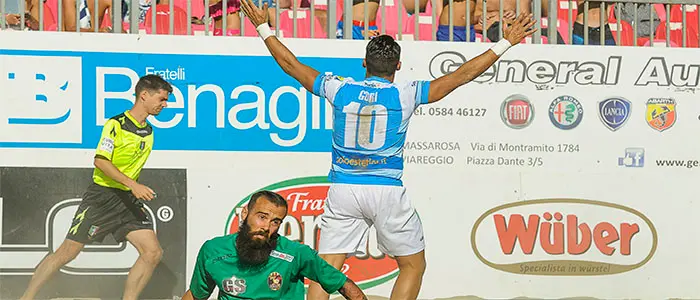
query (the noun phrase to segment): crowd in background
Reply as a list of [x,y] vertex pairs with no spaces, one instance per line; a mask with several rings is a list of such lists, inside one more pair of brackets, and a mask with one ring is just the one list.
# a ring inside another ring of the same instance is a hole
[[[499,40],[501,16],[505,19],[514,17],[518,12],[529,12],[535,15],[534,8],[541,7],[541,34],[543,43],[547,43],[549,38],[555,38],[558,44],[583,44],[586,30],[588,45],[600,45],[601,41],[606,45],[643,46],[666,38],[666,18],[670,16],[672,46],[679,46],[685,33],[687,47],[698,47],[698,10],[696,5],[675,5],[587,1],[588,13],[584,14],[585,0],[551,0],[557,1],[557,37],[550,37],[546,28],[550,5],[549,0],[544,0],[538,5],[532,0],[381,0],[353,0],[351,33],[345,33],[343,23],[343,0],[338,0],[335,18],[328,17],[328,0],[267,0],[254,0],[256,6],[269,5],[270,26],[284,31],[283,36],[291,38],[293,23],[298,23],[294,37],[327,38],[329,33],[331,37],[342,38],[347,34],[354,39],[365,39],[383,33],[413,38],[414,34],[421,40],[453,41],[457,42],[478,41],[494,42]],[[138,19],[140,28],[150,33],[152,25],[158,33],[168,33],[170,13],[174,14],[174,34],[208,34],[223,36],[255,35],[255,31],[247,20],[241,21],[240,0],[211,0],[156,0],[157,18],[154,27],[151,18],[152,0],[139,0],[140,8]],[[58,0],[43,0],[44,10],[44,30],[80,31],[89,32],[113,32],[112,25],[111,6],[119,1],[105,0],[62,0],[62,24],[57,24]],[[39,30],[39,10],[40,0],[26,0],[24,4],[25,26],[21,26],[20,3],[12,3],[19,0],[6,0],[5,21],[9,29]],[[121,0],[121,10],[124,33],[129,28],[131,0]],[[682,14],[686,14],[686,30],[679,30],[677,23],[681,22]],[[328,32],[331,19],[334,23],[335,32]],[[173,1],[174,12],[170,12],[169,1]],[[415,32],[416,18],[419,32]],[[211,22],[207,22],[206,11]],[[632,27],[636,26],[635,37]],[[76,12],[79,16],[76,24]],[[191,17],[186,12],[189,8]]]

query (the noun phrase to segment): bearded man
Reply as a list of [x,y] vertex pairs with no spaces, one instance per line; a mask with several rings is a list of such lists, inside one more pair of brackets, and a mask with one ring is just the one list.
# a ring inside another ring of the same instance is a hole
[[368,299],[356,284],[340,271],[324,261],[316,252],[308,246],[279,235],[278,231],[288,211],[287,201],[277,193],[262,190],[253,194],[241,214],[242,221],[237,233],[213,238],[205,242],[200,248],[189,288],[181,300],[209,299],[215,287],[219,288],[218,300],[246,299],[297,299],[301,300],[305,299],[304,277],[320,284],[327,293],[338,292],[347,299]]

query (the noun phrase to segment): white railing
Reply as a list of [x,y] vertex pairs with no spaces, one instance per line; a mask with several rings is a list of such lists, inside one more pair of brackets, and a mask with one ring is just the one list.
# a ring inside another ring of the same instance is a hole
[[[324,38],[335,39],[338,21],[352,19],[366,32],[372,29],[375,21],[377,34],[389,34],[400,40],[432,40],[478,42],[494,42],[502,37],[502,22],[497,22],[510,14],[525,11],[532,12],[541,31],[537,31],[527,39],[527,43],[572,44],[612,44],[624,46],[698,47],[700,20],[698,13],[700,0],[650,0],[616,1],[554,0],[550,1],[520,0],[444,0],[381,0],[377,3],[365,0],[354,5],[351,0],[294,0],[279,0],[271,3],[271,24],[278,36],[289,38]],[[0,30],[82,31],[107,32],[212,35],[217,28],[225,35],[255,35],[255,30],[238,9],[239,1],[191,0],[163,0],[167,5],[147,0],[77,0],[67,13],[64,6],[66,0],[45,0],[43,5],[38,5],[40,0],[0,0]],[[94,11],[84,7],[110,6],[103,17],[108,20],[97,26],[88,25],[88,18],[72,11]],[[211,18],[209,7],[218,4],[223,12],[233,7],[234,12],[216,22]],[[343,38],[350,39],[353,26],[352,22],[343,22]],[[17,1],[17,11],[6,11],[7,1]],[[600,34],[600,24],[604,24],[604,34]],[[256,0],[258,5],[271,0]],[[76,16],[70,21],[65,20],[66,16]],[[124,22],[111,22],[119,18]],[[420,8],[418,13],[413,12],[416,7]],[[483,30],[483,24],[488,24],[487,29]],[[137,22],[140,26],[128,26]],[[371,38],[366,34],[359,38]],[[73,27],[72,23],[82,25]]]

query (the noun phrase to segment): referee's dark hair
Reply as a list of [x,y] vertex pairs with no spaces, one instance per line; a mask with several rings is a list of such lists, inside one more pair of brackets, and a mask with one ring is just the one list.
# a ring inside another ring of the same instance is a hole
[[157,75],[153,74],[149,74],[141,77],[136,85],[135,90],[136,98],[145,90],[152,94],[162,90],[167,91],[169,95],[172,93],[173,89],[171,85],[161,77]]
[[248,210],[252,210],[257,200],[263,197],[275,205],[280,207],[284,207],[286,211],[288,207],[287,202],[282,196],[277,193],[271,191],[265,190],[260,190],[251,195],[249,203],[247,205]]

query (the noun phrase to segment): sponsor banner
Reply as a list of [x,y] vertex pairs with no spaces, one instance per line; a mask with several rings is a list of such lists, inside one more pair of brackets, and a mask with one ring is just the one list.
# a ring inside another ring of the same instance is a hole
[[[149,118],[155,128],[155,150],[193,150],[329,152],[332,111],[328,102],[313,95],[280,69],[258,38],[243,38],[227,41],[213,37],[165,37],[128,35],[103,37],[65,33],[41,33],[42,39],[26,41],[23,35],[3,31],[3,39],[8,41],[0,50],[0,88],[5,92],[0,104],[4,108],[0,114],[0,145],[4,147],[25,147],[91,149],[95,147],[100,130],[106,119],[127,109],[133,102],[135,84],[139,76],[157,73],[172,82],[175,88],[168,107],[158,116]],[[417,148],[454,148],[457,143],[460,149],[443,151],[438,155],[409,154],[406,161],[416,164],[439,164],[483,170],[496,168],[523,169],[550,169],[569,168],[573,170],[618,168],[618,153],[629,147],[645,147],[648,159],[679,159],[694,152],[675,149],[663,140],[689,134],[700,126],[693,95],[698,86],[700,66],[689,63],[694,54],[686,49],[571,47],[554,47],[546,45],[517,45],[471,83],[459,88],[442,102],[419,107],[411,124],[409,139]],[[402,42],[402,66],[396,80],[430,80],[451,72],[489,47],[484,44],[456,44],[447,49],[441,44]],[[364,41],[350,41],[347,45],[325,40],[289,40],[289,47],[306,63],[320,71],[359,79],[363,77]],[[48,48],[41,41],[60,41]],[[205,50],[194,45],[212,45]],[[37,132],[33,135],[19,134],[27,131]]]
[[[471,242],[474,253],[480,261],[492,268],[515,274],[566,276],[578,276],[616,274],[631,271],[649,262],[658,246],[658,235],[653,223],[642,213],[631,208],[612,203],[583,199],[536,199],[504,204],[485,212],[476,222],[472,230]],[[620,258],[626,259],[632,255],[632,239],[637,236],[644,241],[639,243],[635,241],[635,247],[648,249],[648,255],[635,249],[634,265],[617,263]],[[533,261],[517,262],[498,262],[503,258],[513,255],[516,248],[526,257],[533,257]],[[487,247],[492,249],[500,248],[501,252],[496,257],[486,258],[478,249]],[[601,261],[596,258],[601,254],[608,259]],[[495,232],[497,239],[492,238]]]
[[[46,255],[56,251],[64,240],[71,226],[74,215],[92,178],[92,169],[76,168],[5,167],[0,169],[0,282],[0,299],[19,299],[27,286],[35,268]],[[186,252],[187,199],[186,170],[164,169],[145,169],[142,173],[141,182],[158,192],[158,198],[144,204],[151,219],[164,252],[161,263],[156,268],[149,285],[144,289],[142,297],[150,299],[170,299],[174,296],[181,296],[185,286],[186,272],[185,268]],[[139,256],[138,251],[129,242],[117,243],[109,234],[102,243],[87,245],[79,255],[60,270],[40,291],[37,298],[91,298],[114,299],[121,298],[128,272]],[[93,227],[87,233],[100,230]],[[174,252],[168,249],[181,249]]]
[[[556,299],[583,295],[600,299],[666,299],[672,297],[694,300],[700,292],[692,276],[700,263],[696,256],[700,246],[688,241],[700,233],[700,228],[688,225],[698,209],[691,188],[700,177],[696,175],[674,178],[638,172],[624,176],[616,172],[571,174],[535,171],[526,173],[457,171],[435,172],[436,167],[416,166],[407,171],[405,184],[424,225],[428,264],[420,299],[460,298],[473,295],[488,299],[508,299],[525,296],[537,299]],[[193,195],[193,201],[204,201],[209,205],[194,208],[191,213],[212,219],[208,226],[191,224],[189,253],[194,253],[205,240],[214,236],[235,232],[239,221],[238,214],[250,195],[258,189],[268,189],[279,192],[287,199],[290,209],[280,233],[292,239],[317,247],[317,217],[327,190],[325,175],[311,176],[311,169],[323,169],[326,161],[321,153],[316,155],[316,162],[310,157],[293,156],[286,162],[278,157],[267,164],[276,168],[258,172],[251,171],[260,165],[263,156],[240,154],[239,162],[229,171],[216,168],[217,178],[208,177],[203,171],[192,171],[192,186],[207,186]],[[395,278],[383,282],[382,275],[390,274],[395,265],[382,263],[386,258],[351,257],[342,270],[360,283],[369,295],[389,297]],[[372,255],[376,240],[372,230],[368,249]],[[664,276],[672,265],[679,276]],[[643,286],[629,286],[628,282],[645,282]],[[233,187],[230,178],[239,178]],[[306,158],[312,166],[303,167]]]
[[[507,52],[492,68],[439,103],[418,107],[411,121],[404,154],[404,183],[424,225],[428,264],[420,299],[456,298],[474,295],[488,299],[592,297],[603,299],[700,299],[700,286],[695,283],[700,244],[692,242],[700,231],[692,222],[700,208],[693,197],[700,174],[700,146],[691,139],[700,128],[700,108],[695,98],[700,67],[692,62],[696,54],[689,49],[570,47],[543,45],[518,45]],[[184,294],[199,247],[209,238],[237,231],[238,213],[252,192],[265,187],[279,192],[289,201],[290,209],[282,234],[317,248],[317,223],[328,186],[325,177],[330,165],[331,110],[327,101],[312,96],[278,68],[258,38],[185,37],[33,33],[41,39],[27,39],[20,33],[0,32],[0,40],[7,41],[0,50],[0,89],[7,92],[0,100],[0,166],[84,168],[81,179],[67,182],[65,186],[87,184],[92,157],[104,120],[132,105],[135,79],[150,72],[170,79],[177,89],[164,113],[151,119],[156,138],[148,168],[187,169],[187,179],[163,180],[156,173],[143,178],[165,190],[186,188],[179,205],[171,204],[173,219],[165,224],[183,224],[188,213],[187,230],[171,233],[165,255],[183,255],[182,261],[165,264],[171,270],[185,270],[185,284],[151,282],[147,289],[168,289],[162,294],[147,294],[144,299]],[[38,186],[35,179],[6,179],[4,172],[0,181],[4,204],[2,256],[9,238],[33,237],[22,245],[37,244],[45,248],[45,221],[52,206],[63,200],[47,195],[62,195],[51,180]],[[396,80],[431,79],[447,74],[488,48],[487,44],[402,43],[402,66]],[[285,43],[305,62],[322,71],[362,79],[365,41],[290,40]],[[371,295],[389,297],[396,277],[396,263],[377,252],[374,232],[370,233],[369,257],[351,257],[343,269]],[[6,205],[14,180],[30,194],[16,207]],[[41,233],[13,233],[19,218],[33,224],[23,230]],[[85,186],[73,186],[68,197],[79,197]],[[25,286],[27,275],[13,275],[17,283],[12,286]],[[111,284],[115,294],[123,287],[123,280]],[[149,204],[156,214],[162,194],[158,199]],[[56,282],[46,293],[67,287]],[[87,267],[109,268],[93,261]],[[68,280],[79,275],[59,273]],[[11,207],[20,212],[6,215]],[[88,295],[78,291],[72,297]]]

